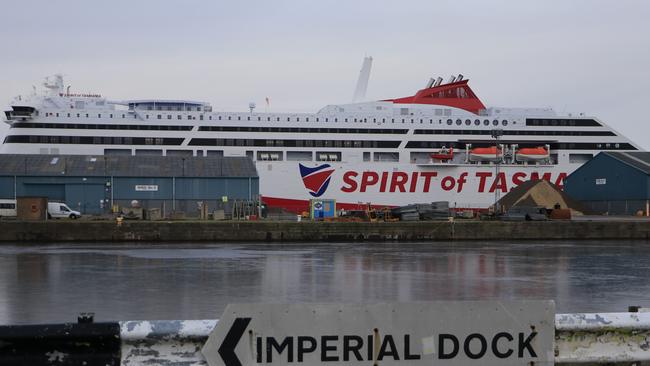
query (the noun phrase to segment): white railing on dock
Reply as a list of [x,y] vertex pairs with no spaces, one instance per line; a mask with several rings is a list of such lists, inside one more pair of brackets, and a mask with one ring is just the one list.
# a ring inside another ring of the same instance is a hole
[[[559,365],[631,363],[650,361],[650,312],[631,312],[629,313],[589,313],[557,314],[555,318],[555,363]],[[200,351],[208,336],[217,323],[217,320],[178,320],[174,321],[120,321],[122,345],[121,363],[128,366],[157,364],[190,366],[207,365]]]

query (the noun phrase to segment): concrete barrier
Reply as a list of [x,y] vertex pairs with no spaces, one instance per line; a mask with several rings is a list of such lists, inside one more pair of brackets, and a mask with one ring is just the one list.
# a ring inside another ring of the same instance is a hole
[[[0,365],[78,365],[85,357],[86,365],[119,365],[130,366],[163,364],[167,365],[200,366],[207,365],[200,351],[210,332],[218,324],[218,320],[178,320],[174,321],[127,321],[116,323],[87,324],[80,328],[73,325],[25,326],[0,327]],[[650,363],[650,313],[591,313],[557,314],[555,318],[555,363],[559,365],[608,365],[617,364],[640,365]],[[38,352],[27,356],[30,362],[20,358],[20,354],[10,350],[20,348],[20,344],[38,348]],[[77,348],[57,348],[65,339],[60,330],[74,329],[66,340],[77,344]],[[79,342],[85,333],[88,337],[87,342]],[[25,342],[31,339],[31,346]],[[116,343],[120,349],[116,353]],[[87,345],[95,345],[92,349]]]
[[96,241],[113,242],[136,241],[172,241],[183,242],[192,241],[235,242],[239,241],[254,242],[315,242],[394,241],[507,240],[561,240],[600,239],[641,239],[646,240],[650,238],[650,220],[630,221],[557,221],[529,222],[465,221],[446,222],[434,221],[382,223],[334,222],[280,222],[258,221],[228,221],[224,222],[204,221],[125,221],[119,226],[114,221],[91,221],[51,220],[46,222],[0,221],[0,242],[49,242]]

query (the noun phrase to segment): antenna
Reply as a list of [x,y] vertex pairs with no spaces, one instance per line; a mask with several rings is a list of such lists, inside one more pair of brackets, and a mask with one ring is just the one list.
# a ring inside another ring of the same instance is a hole
[[364,58],[357,83],[354,93],[352,102],[357,102],[362,101],[365,97],[368,85],[372,63],[372,57],[364,57]]
[[430,78],[426,85],[425,89],[431,88],[433,85],[435,81],[433,78]]
[[252,102],[250,102],[248,106],[250,110],[250,113],[254,113],[253,112],[256,107],[256,103]]
[[438,77],[434,85],[434,86],[438,86],[442,83],[443,79],[442,77]]
[[459,74],[455,81],[455,82],[459,82],[459,81],[463,80],[463,75],[461,74]]

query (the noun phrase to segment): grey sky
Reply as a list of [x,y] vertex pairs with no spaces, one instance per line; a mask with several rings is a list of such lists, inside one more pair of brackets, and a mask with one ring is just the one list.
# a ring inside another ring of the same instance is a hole
[[[270,96],[272,111],[315,111],[326,104],[350,102],[363,56],[372,55],[374,60],[367,98],[374,99],[407,96],[424,86],[429,77],[463,73],[486,106],[553,107],[560,113],[581,112],[597,116],[644,148],[650,149],[647,107],[650,101],[650,2],[640,0],[512,1],[376,1],[199,1],[22,1],[1,2],[3,18],[0,29],[3,58],[0,62],[0,103],[4,109],[13,96],[28,92],[46,76],[61,72],[74,92],[98,92],[112,99],[159,98],[193,99],[211,102],[215,110],[246,110],[250,100],[263,106],[265,97]],[[7,130],[3,123],[0,136]]]

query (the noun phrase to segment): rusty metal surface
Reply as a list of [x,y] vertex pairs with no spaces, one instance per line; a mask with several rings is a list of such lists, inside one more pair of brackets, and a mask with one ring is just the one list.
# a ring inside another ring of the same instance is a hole
[[582,314],[557,314],[555,342],[556,352],[556,364],[626,364],[643,365],[650,364],[650,313],[604,313]]
[[[555,338],[555,364],[560,365],[650,365],[650,313],[591,313],[557,314],[555,318],[556,333]],[[217,323],[217,320],[188,320],[184,321],[129,321],[121,322],[122,352],[122,365],[134,366],[139,365],[165,365],[174,366],[178,365],[189,366],[207,365],[200,351],[209,334]]]
[[217,323],[217,320],[173,320],[171,321],[128,321],[120,322],[122,343],[122,365],[128,366],[143,365],[174,365],[192,366],[207,365],[200,350]]

